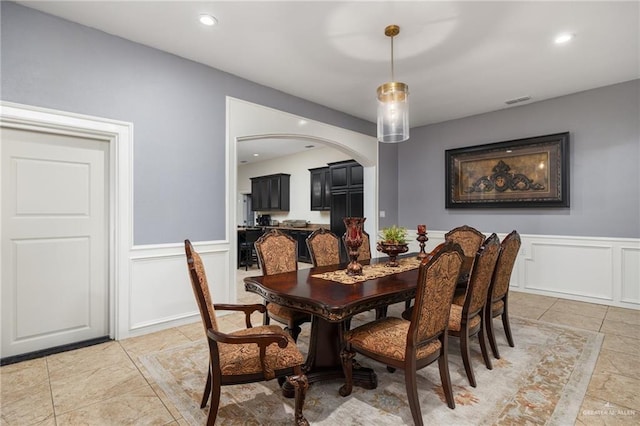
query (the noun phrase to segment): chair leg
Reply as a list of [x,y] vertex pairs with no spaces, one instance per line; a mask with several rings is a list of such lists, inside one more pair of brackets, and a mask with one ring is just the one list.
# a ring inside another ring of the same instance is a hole
[[460,339],[461,353],[466,374],[468,378],[469,382],[472,387],[476,387],[476,383],[472,366],[471,365],[470,355],[469,342],[468,330],[464,328],[461,330]]
[[494,330],[493,325],[493,318],[491,309],[487,309],[485,314],[485,318],[487,334],[487,338],[489,342],[493,355],[496,359],[500,359],[500,355],[495,338]]
[[407,397],[415,426],[422,426],[423,422],[421,412],[418,396],[417,389],[416,373],[415,369],[405,368],[405,382],[407,393]]
[[291,322],[285,327],[285,331],[290,334],[294,341],[295,342],[297,342],[298,337],[301,332],[301,328],[298,324]]
[[502,319],[503,325],[507,339],[508,342],[510,347],[514,347],[514,343],[510,327],[508,312],[508,305],[506,297],[504,300],[504,309],[502,315]]
[[482,355],[487,369],[492,370],[492,363],[488,353],[487,343],[485,329],[484,312],[481,316],[481,326],[478,334],[481,350]]
[[209,366],[205,388],[202,399],[200,407],[201,409],[205,407],[209,399],[211,393],[212,379],[211,371],[211,367]]
[[438,360],[440,376],[444,394],[449,408],[455,409],[455,401],[453,395],[448,362],[448,355],[446,350],[444,346],[443,347],[442,352]]
[[211,400],[207,422],[207,426],[214,426],[217,416],[221,394],[221,390],[220,377],[212,377],[212,383]]
[[339,390],[339,394],[344,397],[345,397],[351,394],[353,385],[353,379],[352,375],[353,365],[353,359],[355,356],[355,352],[351,352],[347,349],[343,349],[340,354],[343,370],[345,377],[345,383]]
[[302,373],[301,369],[298,369],[296,375],[287,377],[287,381],[294,387],[295,397],[295,426],[308,426],[309,423],[304,416],[302,412],[303,407],[308,386],[308,380],[306,375]]

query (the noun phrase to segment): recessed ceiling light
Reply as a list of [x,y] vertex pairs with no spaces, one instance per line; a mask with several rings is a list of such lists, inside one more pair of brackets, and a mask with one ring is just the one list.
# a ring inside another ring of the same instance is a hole
[[558,35],[557,35],[554,41],[557,44],[563,44],[568,42],[572,40],[575,36],[574,34],[570,33],[562,33]]
[[253,155],[254,157],[258,157],[260,155],[258,153],[254,153]]
[[200,23],[207,26],[212,26],[216,25],[218,21],[217,20],[214,16],[207,14],[201,14],[199,18]]

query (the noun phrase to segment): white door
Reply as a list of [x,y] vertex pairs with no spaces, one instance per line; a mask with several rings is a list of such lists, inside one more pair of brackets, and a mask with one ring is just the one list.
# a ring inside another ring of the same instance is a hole
[[2,358],[109,335],[108,262],[108,185],[109,143],[104,141],[25,130],[2,128],[0,136],[1,222],[1,354]]

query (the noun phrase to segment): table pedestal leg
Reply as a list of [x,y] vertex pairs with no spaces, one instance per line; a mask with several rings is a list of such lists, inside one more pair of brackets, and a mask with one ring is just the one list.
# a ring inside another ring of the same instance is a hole
[[[340,354],[341,349],[340,334],[341,323],[332,323],[313,315],[311,330],[308,356],[304,367],[309,384],[320,381],[340,379],[344,378]],[[354,385],[369,389],[375,389],[377,385],[377,375],[371,368],[363,367],[353,360],[353,381]],[[282,386],[283,396],[290,398],[294,397],[294,388],[286,381]]]

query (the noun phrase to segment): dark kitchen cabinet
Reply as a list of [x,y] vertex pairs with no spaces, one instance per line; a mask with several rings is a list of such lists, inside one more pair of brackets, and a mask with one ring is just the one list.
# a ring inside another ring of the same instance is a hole
[[330,175],[330,184],[332,192],[337,190],[346,189],[363,188],[364,184],[363,175],[363,168],[360,164],[353,160],[344,161],[333,163],[329,163]]
[[290,205],[290,174],[276,174],[251,178],[252,211],[289,211]]
[[322,167],[320,168],[309,169],[310,173],[310,196],[311,202],[310,209],[313,211],[324,211],[332,209],[330,204],[331,198],[330,171],[329,167]]
[[[361,165],[355,161],[352,160],[335,163],[329,163],[331,187],[330,206],[331,204],[330,223],[331,231],[340,237],[346,232],[343,217],[364,217],[364,192],[363,169]],[[341,257],[342,261],[347,261],[346,251],[341,243]]]

